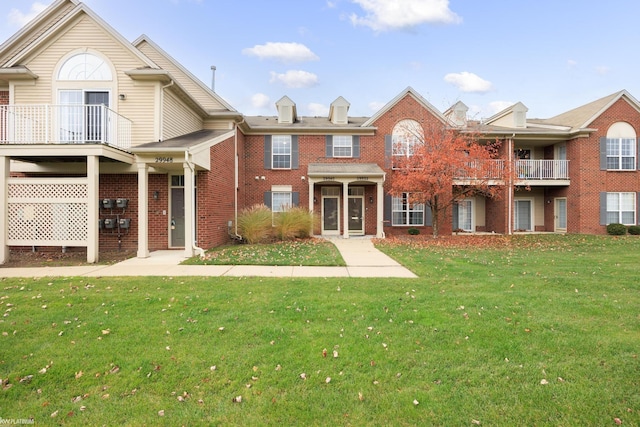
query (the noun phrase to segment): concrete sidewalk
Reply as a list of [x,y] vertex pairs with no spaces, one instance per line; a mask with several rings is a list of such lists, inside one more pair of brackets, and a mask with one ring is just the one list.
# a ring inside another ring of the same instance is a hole
[[6,268],[0,268],[0,277],[63,277],[142,276],[221,276],[244,277],[349,277],[372,278],[416,278],[416,275],[376,249],[368,236],[346,239],[336,238],[327,239],[336,245],[347,265],[346,267],[281,266],[223,266],[217,265],[207,266],[179,265],[185,259],[182,250],[166,250],[152,252],[148,258],[132,258],[113,265],[92,265],[68,267]]

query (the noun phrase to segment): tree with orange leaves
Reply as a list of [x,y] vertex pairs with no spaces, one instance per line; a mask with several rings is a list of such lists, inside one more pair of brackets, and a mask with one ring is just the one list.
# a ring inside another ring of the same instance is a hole
[[445,218],[447,210],[467,197],[479,195],[491,198],[499,198],[502,194],[509,164],[496,160],[498,154],[499,142],[489,143],[480,142],[480,136],[472,132],[462,132],[439,123],[428,125],[425,129],[416,122],[407,120],[407,124],[393,142],[393,172],[391,176],[391,195],[397,197],[408,194],[406,202],[414,206],[421,204],[431,210],[433,235],[438,238],[441,219]]

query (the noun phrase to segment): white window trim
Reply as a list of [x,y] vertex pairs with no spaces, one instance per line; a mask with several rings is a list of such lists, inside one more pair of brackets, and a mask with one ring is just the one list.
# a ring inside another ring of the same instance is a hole
[[[334,135],[332,141],[332,156],[335,158],[353,158],[353,136],[349,135]],[[348,148],[350,154],[346,155],[342,155],[336,154],[336,148],[341,149]],[[344,138],[346,140],[348,137],[348,144],[342,145],[336,145],[336,141]]]
[[[391,218],[392,226],[399,227],[411,227],[424,226],[425,218],[425,204],[421,203],[416,203],[410,204],[408,201],[410,192],[404,192],[401,197],[397,197],[393,196],[391,201],[392,205],[391,209],[392,213]],[[422,212],[421,218],[421,222],[418,224],[411,224],[410,221],[411,213],[417,213]],[[395,213],[400,213],[406,213],[406,221],[400,224],[395,222]],[[397,199],[402,199],[401,204],[404,205],[405,195],[407,200],[406,205],[406,209],[399,210],[395,209]]]
[[[292,162],[292,139],[291,135],[272,135],[271,154],[271,168],[277,170],[290,170]],[[275,153],[276,140],[283,139],[283,143],[288,144],[288,153]],[[275,156],[288,156],[288,166],[286,167],[275,166],[275,161],[274,163]],[[285,137],[289,141],[284,141]]]
[[[607,170],[612,171],[631,171],[636,170],[637,159],[636,146],[636,137],[614,137],[616,138],[606,137],[606,146]],[[622,148],[623,140],[627,140],[631,141],[632,155],[623,155]],[[609,155],[609,143],[615,141],[616,141],[617,148],[618,154],[614,155]],[[616,158],[618,163],[618,168],[609,168],[609,158]],[[628,159],[630,158],[634,159],[630,168],[623,168],[623,159]]]
[[[636,194],[635,192],[607,192],[606,211],[607,225],[613,223],[620,223],[628,226],[637,224],[637,213],[636,209],[637,205]],[[627,210],[623,211],[621,207],[622,195],[631,195],[633,199],[632,208],[634,209],[631,211]],[[618,205],[615,209],[611,209],[609,201],[609,196],[614,194],[618,195]],[[631,223],[627,223],[623,222],[622,217],[623,212],[633,212],[633,220]],[[609,213],[617,213],[617,221],[613,222],[609,222]]]

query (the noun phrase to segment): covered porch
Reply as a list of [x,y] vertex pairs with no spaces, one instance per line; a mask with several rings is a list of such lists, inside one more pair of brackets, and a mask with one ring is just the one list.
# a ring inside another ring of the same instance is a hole
[[311,163],[308,167],[309,203],[309,211],[318,213],[320,218],[320,234],[325,235],[342,235],[343,239],[355,235],[372,234],[379,238],[384,238],[383,222],[384,212],[384,191],[383,187],[386,173],[376,164],[357,163],[353,164],[321,163]]

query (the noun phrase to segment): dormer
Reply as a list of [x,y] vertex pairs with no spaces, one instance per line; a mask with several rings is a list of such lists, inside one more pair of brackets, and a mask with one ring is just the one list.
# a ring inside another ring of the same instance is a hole
[[528,112],[528,108],[520,102],[518,102],[510,107],[488,119],[487,118],[486,124],[511,128],[526,128],[527,122],[526,113]]
[[348,111],[351,104],[341,96],[331,103],[329,114],[329,120],[334,124],[348,124]]
[[291,99],[285,96],[275,103],[278,111],[278,124],[292,124],[296,122],[297,118],[296,105]]
[[458,127],[462,127],[466,126],[467,122],[467,114],[469,109],[463,102],[459,101],[451,107],[444,114],[447,118],[453,125]]

